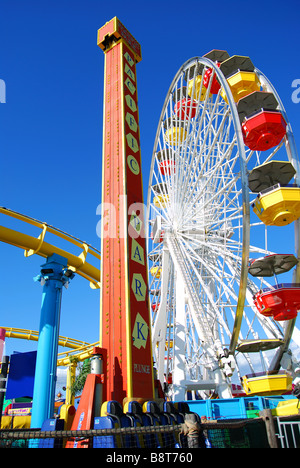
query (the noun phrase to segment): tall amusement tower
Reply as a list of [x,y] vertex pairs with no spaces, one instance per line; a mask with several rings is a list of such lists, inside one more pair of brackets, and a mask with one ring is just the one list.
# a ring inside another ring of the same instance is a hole
[[100,345],[107,350],[107,385],[106,392],[107,400],[113,399],[122,402],[124,397],[153,399],[153,372],[150,329],[150,316],[147,286],[146,248],[144,222],[142,177],[137,92],[136,65],[141,59],[141,46],[116,17],[98,30],[98,45],[105,53],[105,76],[103,132],[102,199],[101,276]]

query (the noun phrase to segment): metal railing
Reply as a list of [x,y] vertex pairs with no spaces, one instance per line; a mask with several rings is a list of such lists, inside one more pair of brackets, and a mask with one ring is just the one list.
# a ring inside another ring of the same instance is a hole
[[277,417],[277,422],[278,432],[276,435],[279,440],[281,446],[280,448],[300,448],[300,420],[296,421],[284,421]]

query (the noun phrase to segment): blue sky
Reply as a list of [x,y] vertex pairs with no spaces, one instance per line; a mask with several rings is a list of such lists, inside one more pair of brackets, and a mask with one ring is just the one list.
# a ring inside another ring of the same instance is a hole
[[[274,84],[284,104],[295,135],[296,145],[300,146],[300,104],[292,102],[293,80],[300,79],[299,42],[299,18],[300,8],[298,0],[274,1],[261,1],[255,5],[244,2],[191,0],[187,2],[156,0],[150,2],[87,0],[82,1],[0,0],[0,79],[6,83],[6,103],[0,103],[0,174],[0,205],[49,223],[87,242],[100,250],[100,240],[95,232],[99,218],[95,210],[101,201],[101,169],[104,54],[97,46],[97,30],[116,15],[141,45],[143,58],[137,67],[141,144],[145,193],[148,184],[150,164],[157,124],[169,85],[180,66],[191,57],[203,55],[215,48],[227,50],[230,55],[248,55],[254,63]],[[36,256],[25,259],[22,250],[1,243],[0,251],[0,325],[38,330],[42,288],[32,280],[39,272],[43,260]],[[91,290],[87,282],[77,276],[63,295],[60,335],[93,342],[99,338],[99,292]],[[36,345],[32,342],[8,339],[6,352],[33,350]],[[9,222],[2,216],[0,221],[9,227]]]

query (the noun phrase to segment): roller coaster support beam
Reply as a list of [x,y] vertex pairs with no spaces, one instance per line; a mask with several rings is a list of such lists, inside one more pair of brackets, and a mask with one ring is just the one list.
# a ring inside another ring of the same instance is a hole
[[67,404],[74,405],[75,399],[74,395],[72,392],[72,386],[75,380],[76,375],[77,363],[75,360],[68,365],[67,372],[66,390],[65,403]]
[[60,316],[62,292],[62,287],[67,286],[69,282],[75,275],[72,271],[67,269],[67,259],[56,254],[47,258],[47,262],[41,266],[41,274],[34,279],[40,281],[43,287],[39,336],[37,354],[33,399],[31,425],[32,428],[40,428],[45,420],[53,417],[55,396],[56,372],[58,348],[58,343]]

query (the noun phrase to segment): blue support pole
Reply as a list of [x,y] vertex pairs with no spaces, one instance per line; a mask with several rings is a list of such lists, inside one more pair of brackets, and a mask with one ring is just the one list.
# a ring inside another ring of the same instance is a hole
[[34,281],[40,281],[43,287],[39,335],[37,354],[32,410],[31,423],[31,428],[41,428],[43,422],[47,419],[53,418],[54,414],[57,357],[62,291],[62,287],[67,285],[74,276],[72,271],[67,269],[67,259],[56,254],[47,258],[47,262],[41,266],[41,273]]

